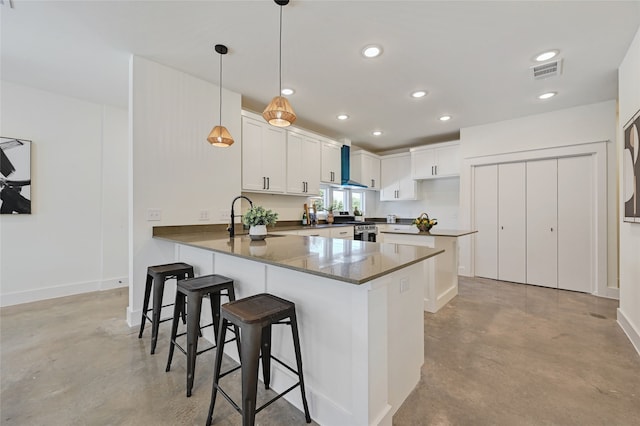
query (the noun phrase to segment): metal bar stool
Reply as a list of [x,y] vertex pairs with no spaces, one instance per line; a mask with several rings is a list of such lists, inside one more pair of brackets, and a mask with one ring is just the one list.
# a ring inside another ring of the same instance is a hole
[[[215,359],[214,376],[211,400],[206,425],[211,426],[217,392],[219,391],[242,416],[244,426],[253,426],[255,422],[255,415],[263,409],[298,386],[300,386],[303,405],[307,424],[311,422],[305,391],[299,337],[294,303],[269,294],[262,293],[223,305],[221,309],[221,320],[217,341],[218,348]],[[256,409],[256,401],[258,370],[258,362],[261,357],[262,363],[265,388],[269,390],[270,380],[271,358],[298,376],[299,381],[261,406]],[[297,366],[297,371],[271,355],[271,325],[286,324],[291,326]],[[228,323],[240,328],[241,366],[220,374],[225,335]],[[220,379],[238,369],[242,368],[242,408],[239,407],[219,385]]]
[[[213,326],[216,340],[219,332],[218,327],[220,320],[220,296],[227,296],[231,302],[235,300],[233,280],[220,275],[213,274],[194,278],[189,278],[178,281],[171,333],[171,340],[166,371],[169,373],[175,347],[187,356],[187,397],[191,397],[194,379],[196,360],[196,356],[215,348],[216,344],[201,351],[197,351],[199,335],[201,336],[200,330],[207,327]],[[202,299],[209,296],[213,320],[211,324],[200,326]],[[179,317],[184,314],[185,304],[185,297],[186,301],[187,332],[177,334]],[[186,334],[186,350],[176,342],[176,338]],[[234,335],[239,336],[238,327],[234,327]],[[236,340],[239,346],[239,339],[235,338],[228,341]]]
[[[158,332],[160,323],[170,320],[171,318],[160,319],[161,311],[163,307],[171,306],[173,304],[162,305],[165,283],[167,280],[175,278],[177,280],[195,276],[193,266],[182,262],[168,264],[152,266],[148,267],[147,274],[145,292],[140,329],[138,338],[142,338],[146,320],[150,321],[152,325],[152,334],[151,349],[150,353],[154,355],[157,342]],[[149,307],[149,301],[151,294],[153,288],[153,297],[152,318],[148,317]]]

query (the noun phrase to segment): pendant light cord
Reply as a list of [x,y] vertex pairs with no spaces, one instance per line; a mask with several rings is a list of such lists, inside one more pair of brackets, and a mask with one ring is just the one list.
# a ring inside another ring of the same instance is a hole
[[220,58],[219,80],[219,121],[221,127],[222,125],[222,119],[221,121],[222,113],[222,58],[223,54],[219,54]]
[[280,16],[279,37],[279,89],[278,96],[282,96],[282,20],[283,6],[280,6]]

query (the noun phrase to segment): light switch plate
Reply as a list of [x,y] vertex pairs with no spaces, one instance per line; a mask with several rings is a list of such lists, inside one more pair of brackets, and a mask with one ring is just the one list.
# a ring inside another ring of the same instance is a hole
[[400,280],[400,292],[402,293],[407,291],[410,289],[409,280],[408,278],[404,278]]
[[199,220],[203,221],[207,221],[210,220],[210,211],[206,209],[202,209],[204,210],[200,210],[199,219]]
[[147,221],[161,221],[162,217],[162,210],[160,209],[154,208],[151,208],[147,209]]

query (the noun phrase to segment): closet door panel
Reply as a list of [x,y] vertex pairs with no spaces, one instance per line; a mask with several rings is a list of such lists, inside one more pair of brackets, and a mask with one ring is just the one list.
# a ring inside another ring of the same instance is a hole
[[513,282],[526,283],[526,173],[525,162],[517,163],[499,164],[498,170],[498,279]]
[[593,233],[594,225],[593,175],[592,156],[587,156],[558,158],[558,288],[591,293],[593,289],[594,266],[593,249],[595,241]]
[[557,202],[558,198],[557,189],[558,182],[557,175],[557,158],[548,160],[530,161],[526,163],[526,225],[527,233],[526,237],[527,245],[526,255],[527,283],[536,285],[557,288]]
[[494,279],[498,278],[498,231],[498,166],[493,164],[488,166],[478,166],[474,168],[474,203],[475,227],[478,231],[474,236],[474,270],[476,276]]

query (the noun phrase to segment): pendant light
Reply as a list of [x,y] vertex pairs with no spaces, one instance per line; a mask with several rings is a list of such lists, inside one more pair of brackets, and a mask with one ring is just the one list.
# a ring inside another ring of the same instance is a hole
[[221,118],[222,116],[222,58],[228,51],[227,47],[220,44],[215,45],[215,50],[220,56],[220,61],[219,72],[220,76],[219,81],[219,125],[214,127],[207,138],[207,141],[216,147],[228,147],[232,145],[234,141],[228,130],[223,126]]
[[274,0],[276,4],[280,6],[280,21],[279,44],[279,89],[278,96],[273,98],[262,114],[264,119],[272,125],[278,127],[287,127],[294,123],[296,116],[289,102],[285,97],[281,96],[282,86],[282,8],[289,3],[289,0]]

